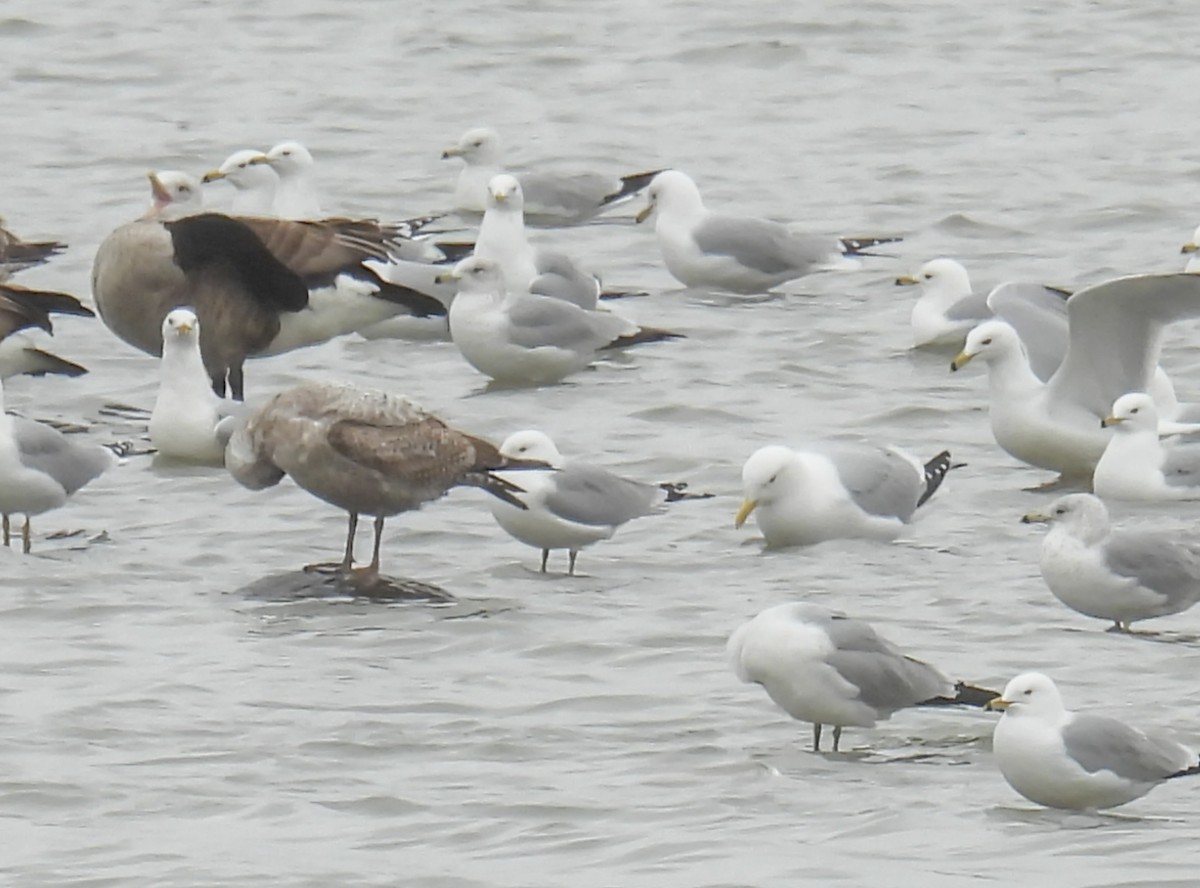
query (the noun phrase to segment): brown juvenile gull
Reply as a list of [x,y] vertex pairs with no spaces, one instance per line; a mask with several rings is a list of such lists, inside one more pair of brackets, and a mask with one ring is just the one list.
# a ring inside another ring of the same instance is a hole
[[55,241],[35,242],[23,241],[16,235],[6,228],[3,218],[0,218],[0,283],[6,280],[14,273],[46,262],[49,258],[65,249],[67,244]]
[[201,212],[200,183],[183,173],[149,174],[154,202],[148,214],[113,231],[100,246],[93,265],[92,289],[101,318],[122,340],[150,354],[162,354],[161,324],[168,311],[180,306],[192,306],[201,322],[201,352],[216,393],[224,394],[227,382],[235,400],[243,397],[243,364],[247,357],[270,355],[321,342],[397,314],[444,314],[446,308],[434,298],[386,281],[366,264],[369,260],[387,261],[395,230],[369,220],[333,219],[306,222]]
[[87,372],[85,368],[38,348],[36,342],[21,331],[37,328],[52,335],[53,327],[50,315],[55,313],[91,317],[94,313],[73,296],[59,292],[38,290],[0,283],[0,380],[21,374],[40,375],[55,373],[70,376],[77,376]]
[[[276,485],[286,474],[311,494],[350,513],[347,540],[341,571],[369,580],[378,575],[381,537],[385,519],[440,498],[454,486],[475,486],[519,508],[525,507],[515,495],[523,488],[492,473],[505,468],[547,468],[543,461],[504,457],[494,445],[453,428],[401,396],[342,385],[306,383],[276,394],[232,434],[225,455],[226,468],[241,485],[256,490]],[[369,567],[351,570],[354,538],[360,513],[375,516],[373,555]]]

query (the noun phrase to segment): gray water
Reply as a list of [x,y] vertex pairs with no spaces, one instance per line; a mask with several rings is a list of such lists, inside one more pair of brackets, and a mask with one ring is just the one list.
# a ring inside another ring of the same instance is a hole
[[[814,231],[905,234],[893,257],[792,284],[776,299],[732,299],[680,290],[662,267],[651,231],[613,224],[541,235],[602,271],[607,282],[652,290],[625,311],[688,335],[546,389],[490,392],[450,346],[345,339],[248,366],[250,400],[305,379],[347,380],[402,392],[461,427],[498,439],[521,427],[542,427],[568,452],[645,480],[682,479],[719,495],[643,520],[581,556],[581,577],[536,574],[537,555],[498,531],[479,491],[463,491],[388,524],[384,570],[438,584],[459,597],[452,607],[253,599],[239,591],[256,579],[339,554],[346,517],[290,485],[252,494],[215,469],[166,469],[134,456],[36,525],[35,556],[0,551],[0,876],[15,886],[376,886],[1057,885],[1194,885],[1200,859],[1194,786],[1173,782],[1115,815],[1095,817],[1034,809],[1005,786],[989,756],[989,714],[907,711],[875,729],[847,731],[847,755],[808,753],[809,732],[728,672],[722,645],[733,627],[767,605],[802,597],[872,620],[884,635],[953,675],[996,687],[1026,668],[1053,674],[1071,703],[1174,729],[1182,741],[1200,745],[1200,624],[1195,613],[1158,621],[1159,639],[1115,637],[1053,601],[1037,574],[1038,534],[1016,520],[1046,499],[1020,490],[1046,478],[999,452],[987,427],[981,369],[949,376],[946,355],[908,352],[911,293],[890,281],[936,254],[960,257],[983,284],[1014,276],[1074,286],[1133,271],[1174,270],[1196,217],[1195,18],[1187,3],[774,3],[366,2],[53,3],[9,0],[0,9],[0,209],[17,232],[69,240],[71,251],[20,281],[87,295],[94,248],[109,230],[143,210],[147,168],[211,169],[232,150],[300,137],[317,155],[326,211],[397,218],[445,207],[457,168],[438,156],[466,128],[486,122],[502,131],[516,159],[626,172],[673,165],[695,176],[712,207],[803,222]],[[856,542],[764,555],[751,528],[733,530],[741,462],[762,443],[862,437],[965,460],[905,539],[889,546]],[[52,348],[92,369],[83,379],[12,380],[8,405],[34,416],[87,422],[98,441],[138,436],[138,424],[99,415],[105,402],[152,406],[157,366],[92,321],[62,319]],[[1199,354],[1185,333],[1172,335],[1164,362],[1192,398]],[[1189,525],[1195,508],[1184,504],[1129,518]]]

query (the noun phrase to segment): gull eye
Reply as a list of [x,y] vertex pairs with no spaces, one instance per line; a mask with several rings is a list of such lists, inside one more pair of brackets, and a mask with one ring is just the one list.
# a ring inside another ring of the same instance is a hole
[[774,475],[773,475],[768,479],[768,483],[775,483],[777,479],[778,475],[776,474]]
[[1032,693],[1032,688],[1027,688],[1027,689],[1023,691],[1023,695],[1026,696],[1030,696]]
[[1140,408],[1132,408],[1130,411],[1131,414],[1136,414],[1138,413]]
[[986,346],[992,344],[993,340],[990,336],[989,338],[983,339],[982,344]]
[[932,279],[933,275],[932,273],[927,272],[923,275],[924,279],[928,280]]
[[1065,507],[1060,507],[1055,510],[1054,514],[1060,516],[1066,514],[1067,510]]
[[244,162],[240,162],[238,165],[239,170],[240,169],[245,169],[248,163]]

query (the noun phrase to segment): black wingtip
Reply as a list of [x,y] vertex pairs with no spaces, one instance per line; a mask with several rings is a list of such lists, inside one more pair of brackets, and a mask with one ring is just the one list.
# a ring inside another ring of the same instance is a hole
[[634,333],[619,337],[604,347],[600,350],[616,349],[686,338],[684,334],[677,333],[656,328],[640,328]]
[[666,492],[666,502],[670,503],[685,500],[691,500],[712,498],[715,495],[711,493],[692,493],[687,490],[688,486],[687,482],[663,482],[658,484],[658,487]]
[[838,239],[843,249],[843,255],[850,257],[882,257],[882,254],[868,252],[871,248],[885,244],[900,242],[904,239],[900,236],[884,236],[880,237],[843,237]]
[[603,207],[626,199],[635,195],[649,185],[657,175],[664,170],[655,170],[632,174],[620,177],[622,184],[620,189],[605,196],[601,202]]
[[925,701],[919,705],[928,706],[969,706],[977,708],[985,708],[990,701],[1000,696],[1000,692],[961,682],[956,682],[954,687],[955,693],[954,697],[941,696]]
[[1175,778],[1200,775],[1200,764],[1198,764],[1169,775],[1167,779],[1173,779]]
[[926,489],[916,504],[918,508],[927,502],[940,487],[949,471],[956,468],[965,467],[966,463],[953,463],[949,450],[943,450],[924,465],[924,473]]

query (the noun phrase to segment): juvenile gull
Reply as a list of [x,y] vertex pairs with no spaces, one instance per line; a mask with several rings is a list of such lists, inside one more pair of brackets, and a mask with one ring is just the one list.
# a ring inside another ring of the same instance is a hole
[[94,313],[73,296],[52,291],[36,290],[0,283],[0,379],[6,379],[19,374],[36,375],[53,374],[77,376],[87,372],[85,368],[39,348],[35,340],[21,331],[39,328],[47,334],[53,334],[52,314],[68,314],[92,318]]
[[845,258],[861,256],[866,248],[900,238],[839,238],[800,233],[788,225],[764,219],[716,214],[706,208],[694,180],[678,170],[668,170],[656,175],[647,192],[648,204],[635,218],[641,223],[654,213],[656,235],[665,264],[673,276],[687,287],[715,288],[740,293],[761,293],[788,281],[819,271],[846,265]]
[[271,355],[323,341],[402,312],[420,316],[444,313],[444,306],[433,297],[386,281],[365,264],[368,260],[388,261],[393,230],[368,220],[338,219],[302,222],[201,212],[199,183],[183,173],[151,174],[154,205],[143,218],[115,229],[100,246],[93,267],[93,294],[103,322],[123,340],[149,354],[161,354],[161,322],[174,307],[191,306],[202,322],[201,352],[215,391],[224,394],[227,380],[234,399],[243,397],[243,363],[248,357]]
[[492,515],[503,530],[519,541],[542,550],[541,572],[546,573],[548,556],[552,549],[567,549],[569,553],[568,575],[574,575],[577,556],[582,549],[598,541],[611,538],[618,528],[632,520],[655,512],[665,503],[709,496],[686,493],[683,485],[672,483],[650,484],[622,477],[600,467],[574,460],[566,461],[548,435],[535,429],[511,434],[500,447],[500,454],[510,458],[540,460],[552,467],[553,471],[524,471],[514,479],[526,491],[518,497],[527,508],[519,509],[504,501],[491,502]]
[[1114,432],[1096,467],[1093,476],[1093,490],[1100,498],[1151,502],[1200,498],[1200,446],[1184,443],[1166,447],[1161,439],[1162,432],[1174,430],[1183,433],[1200,432],[1200,424],[1161,423],[1153,397],[1145,393],[1133,392],[1118,398],[1101,424]]
[[1011,680],[1000,697],[989,703],[989,708],[1004,711],[993,733],[993,752],[1002,775],[1011,787],[1030,801],[1049,807],[1076,810],[1095,810],[1119,806],[1139,798],[1166,780],[1200,773],[1197,754],[1161,732],[1138,729],[1109,716],[1068,711],[1054,682],[1043,674],[1029,671]]
[[243,412],[241,403],[220,398],[212,390],[200,352],[200,325],[195,313],[190,308],[177,308],[168,313],[162,324],[163,349],[160,370],[160,384],[149,423],[150,441],[160,456],[175,460],[220,465],[237,416]]
[[986,292],[972,290],[969,274],[962,264],[951,258],[937,258],[924,263],[914,275],[902,275],[896,278],[896,285],[918,285],[922,293],[910,312],[914,347],[945,345],[960,346],[968,332],[983,320],[998,316],[1016,328],[1028,353],[1033,370],[1040,379],[1048,379],[1061,361],[1067,346],[1067,292],[1054,287],[1022,282],[1006,282]]
[[833,751],[838,752],[843,727],[872,727],[901,709],[925,705],[967,705],[983,707],[996,693],[948,679],[934,667],[909,656],[878,635],[868,623],[813,604],[789,603],[769,607],[731,633],[725,650],[733,671],[743,682],[761,684],[770,698],[793,718],[813,724],[813,751],[819,751],[823,725],[833,726]]
[[54,241],[31,242],[23,240],[5,227],[4,219],[0,217],[0,282],[6,281],[11,275],[22,270],[45,263],[53,256],[66,249],[66,243]]
[[[517,173],[525,194],[527,223],[540,226],[575,225],[590,221],[603,212],[629,199],[644,189],[659,170],[621,176],[614,176],[590,172],[569,173],[549,171]],[[483,213],[487,207],[488,183],[496,175],[506,171],[501,158],[501,147],[498,135],[488,127],[467,130],[456,144],[443,152],[442,159],[461,158],[465,164],[456,181],[454,201],[456,209],[470,213]]]
[[235,192],[231,208],[232,213],[240,215],[269,216],[274,214],[275,195],[279,184],[279,177],[268,163],[265,154],[253,149],[245,149],[233,153],[217,168],[204,174],[201,182],[205,184],[217,181],[225,181],[234,187]]
[[1118,278],[1080,290],[1067,300],[1069,345],[1064,361],[1044,384],[1032,371],[1015,330],[1003,321],[986,321],[971,331],[960,354],[951,362],[951,370],[959,369],[978,356],[988,365],[991,428],[998,444],[1012,456],[1031,465],[1060,472],[1062,482],[1088,484],[1111,434],[1099,424],[1117,397],[1131,391],[1153,391],[1162,336],[1165,325],[1184,318],[1200,316],[1200,275],[1180,274],[1141,275]]
[[893,539],[900,534],[918,508],[934,494],[953,465],[948,451],[941,452],[925,465],[898,448],[882,448],[869,445],[838,445],[809,450],[794,450],[775,444],[758,449],[746,462],[742,472],[744,500],[734,522],[739,529],[753,512],[769,547],[810,545],[837,538]]
[[1081,614],[1113,622],[1112,631],[1130,631],[1132,622],[1182,612],[1200,600],[1200,539],[1178,531],[1112,528],[1104,502],[1092,494],[1073,494],[1056,500],[1045,512],[1031,512],[1022,517],[1023,523],[1045,523],[1051,525],[1043,540],[1039,566],[1046,584],[1057,599]]
[[112,464],[112,454],[98,446],[73,442],[52,427],[4,413],[3,383],[0,383],[0,518],[4,545],[10,545],[10,515],[24,514],[22,531],[23,553],[31,552],[31,517],[62,506],[71,495],[97,477]]
[[679,338],[679,334],[638,326],[610,312],[587,310],[564,300],[517,291],[506,291],[498,265],[489,260],[473,257],[461,261],[448,276],[460,284],[448,313],[452,339],[466,360],[480,372],[499,382],[525,384],[553,384],[591,364],[606,349]]
[[[452,428],[403,397],[345,386],[309,382],[279,393],[250,415],[247,422],[234,431],[226,450],[225,463],[233,478],[254,491],[276,485],[286,475],[311,494],[349,512],[348,536],[340,570],[369,579],[378,575],[381,537],[385,519],[438,499],[455,486],[475,486],[519,508],[524,508],[515,495],[523,488],[494,474],[499,468],[544,467],[541,461],[511,459],[502,455],[492,444]],[[373,554],[369,567],[352,570],[354,536],[360,514],[375,516]]]
[[296,141],[286,141],[273,146],[265,155],[265,162],[279,176],[273,204],[273,214],[283,219],[300,220],[316,220],[322,218],[320,203],[312,178],[314,163],[313,157],[304,145]]

